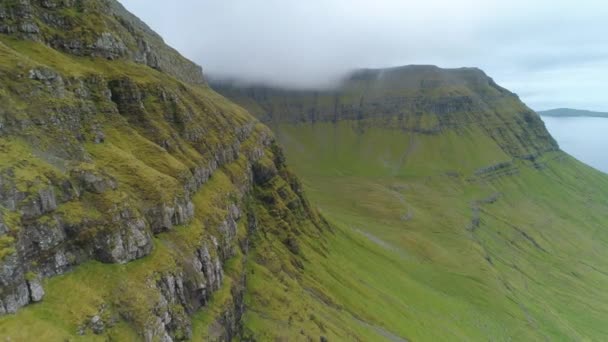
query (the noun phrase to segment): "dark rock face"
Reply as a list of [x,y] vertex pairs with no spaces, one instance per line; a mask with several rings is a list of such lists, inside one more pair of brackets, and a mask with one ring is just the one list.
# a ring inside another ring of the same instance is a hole
[[[191,339],[191,322],[189,315],[194,313],[208,303],[213,293],[221,288],[223,281],[223,264],[234,255],[234,248],[235,236],[226,231],[222,244],[214,237],[212,237],[213,245],[203,245],[189,261],[187,270],[178,274],[164,274],[155,285],[159,290],[161,295],[155,315],[158,317],[147,331],[156,332],[146,337],[147,340],[153,340],[154,336],[172,336],[175,340]],[[226,331],[226,340],[230,340],[240,332],[240,315],[231,310],[220,316],[221,325]],[[219,228],[221,233],[226,226],[236,227],[236,222],[240,217],[240,210],[232,204],[226,219]],[[244,274],[241,282],[234,285],[233,291],[238,288],[241,292],[235,296],[238,308],[242,309],[243,305]],[[226,320],[226,315],[235,319]]]
[[152,237],[144,220],[134,215],[128,208],[116,214],[112,219],[113,223],[118,226],[118,229],[101,233],[96,236],[94,246],[94,256],[100,261],[110,263],[125,263],[148,255],[152,249]]
[[[20,260],[16,255],[5,257],[0,268],[0,285],[3,290],[3,295],[0,301],[0,314],[14,313],[21,307],[27,305],[30,301],[30,297],[29,288],[24,278],[23,269],[20,264]],[[23,281],[15,281],[15,279],[21,280]]]
[[[117,185],[116,181],[111,178],[107,175],[99,174],[99,172],[92,171],[88,170],[79,170],[77,169],[72,171],[71,177],[77,181],[77,188],[90,192],[94,193],[99,194],[105,193],[107,191],[116,190],[118,185]],[[68,187],[72,184],[68,183]]]

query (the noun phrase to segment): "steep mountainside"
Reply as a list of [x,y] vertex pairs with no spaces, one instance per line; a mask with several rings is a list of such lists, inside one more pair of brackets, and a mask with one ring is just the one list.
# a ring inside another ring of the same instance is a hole
[[602,112],[597,112],[585,110],[572,109],[568,108],[560,108],[556,109],[537,112],[542,116],[557,117],[608,117],[608,113]]
[[381,70],[364,70],[353,73],[333,90],[295,91],[217,82],[212,87],[249,110],[273,129],[292,166],[303,179],[308,194],[336,229],[329,258],[340,264],[343,271],[328,280],[323,270],[307,270],[311,275],[329,284],[335,303],[349,303],[345,307],[388,340],[518,340],[605,340],[608,336],[608,297],[603,289],[608,285],[608,196],[608,177],[562,153],[538,116],[510,92],[500,87],[478,69],[441,69],[429,66],[413,66]]
[[[119,341],[226,340],[254,337],[259,333],[242,324],[246,310],[266,311],[283,307],[277,301],[272,308],[255,302],[273,294],[273,288],[256,290],[255,285],[267,280],[279,289],[278,279],[296,284],[308,259],[318,255],[324,244],[323,235],[329,228],[304,199],[298,180],[286,169],[284,159],[269,130],[246,111],[207,88],[200,68],[163,43],[162,39],[113,0],[6,0],[0,2],[0,337],[13,341],[115,340]],[[322,330],[306,316],[306,321],[297,324],[302,336],[318,339]],[[302,307],[302,318],[309,312]]]

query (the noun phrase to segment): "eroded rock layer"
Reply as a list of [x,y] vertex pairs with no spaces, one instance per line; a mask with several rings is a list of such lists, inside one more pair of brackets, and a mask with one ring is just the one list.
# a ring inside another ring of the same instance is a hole
[[[323,225],[306,203],[293,176],[289,173],[269,130],[248,113],[206,87],[200,68],[163,43],[161,38],[115,1],[0,1],[0,297],[0,315],[14,314],[29,304],[40,302],[51,310],[64,285],[85,274],[71,290],[85,293],[65,293],[63,309],[54,312],[73,329],[67,334],[105,334],[118,338],[130,330],[146,341],[192,339],[192,315],[207,314],[205,336],[214,340],[230,340],[242,333],[241,317],[244,311],[245,271],[250,235],[256,229],[257,213],[264,208],[294,230],[303,222]],[[276,230],[279,237],[289,231]]]

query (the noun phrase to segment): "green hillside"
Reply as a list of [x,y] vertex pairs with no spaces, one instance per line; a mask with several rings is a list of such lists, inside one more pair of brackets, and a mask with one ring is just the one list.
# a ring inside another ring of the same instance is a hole
[[[436,341],[441,340],[552,340],[605,340],[608,335],[608,297],[603,290],[608,284],[607,245],[608,177],[559,151],[538,117],[511,93],[499,87],[479,71],[468,69],[446,70],[430,67],[405,67],[399,69],[357,72],[337,90],[296,92],[259,87],[241,88],[223,83],[213,86],[270,124],[293,169],[301,176],[308,194],[327,219],[337,227],[329,249],[328,264],[307,270],[307,274],[329,286],[327,292],[342,309],[372,325],[384,340]],[[268,321],[268,330],[278,327]]]
[[206,82],[202,69],[165,44],[159,35],[113,0],[0,0],[0,340],[17,341],[464,341],[605,340],[608,335],[608,294],[607,177],[562,153],[536,113],[477,69],[444,69],[422,66],[354,72],[337,89],[301,92],[266,88],[241,88],[225,83],[213,87],[242,106],[215,92]]
[[[341,314],[332,322],[321,323],[324,304],[302,286],[305,263],[324,260],[331,228],[308,203],[298,179],[289,171],[269,129],[244,110],[208,88],[200,68],[163,43],[162,39],[113,0],[93,1],[0,1],[0,339],[10,341],[224,341],[249,339],[266,340],[263,325],[250,316],[270,317],[281,310],[295,310],[292,328],[299,337],[347,336],[348,324],[340,324]],[[369,329],[362,327],[354,329],[353,336],[369,336]],[[304,300],[305,306],[290,306],[285,297]],[[340,326],[335,332],[325,330]]]

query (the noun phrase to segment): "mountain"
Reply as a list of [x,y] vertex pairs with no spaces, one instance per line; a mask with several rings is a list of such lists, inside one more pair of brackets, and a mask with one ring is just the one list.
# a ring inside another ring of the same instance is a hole
[[242,105],[264,122],[272,126],[284,123],[318,123],[355,122],[362,127],[397,128],[407,132],[436,135],[446,131],[456,131],[460,128],[472,126],[482,131],[483,135],[493,139],[503,151],[513,157],[529,157],[557,149],[557,145],[545,128],[538,115],[524,105],[514,94],[499,86],[479,69],[469,68],[443,70],[433,66],[408,66],[381,70],[359,70],[346,77],[338,89],[325,91],[295,91],[257,87],[244,87],[219,81],[212,84],[215,89]]
[[538,112],[541,116],[556,117],[608,117],[608,113],[574,109],[564,108],[559,108],[557,109],[547,110]]
[[[297,178],[289,171],[269,129],[241,108],[214,92],[207,86],[201,68],[164,44],[161,38],[114,0],[61,1],[0,0],[0,285],[0,337],[15,341],[53,341],[80,340],[155,341],[252,339],[259,334],[247,313],[282,309],[281,298],[299,286],[304,267],[322,256],[331,228],[307,202]],[[297,324],[300,336],[319,339],[321,328],[308,317],[314,308],[299,308],[305,322]]]
[[301,91],[242,84],[231,81],[213,81],[211,87],[244,107],[271,127],[292,168],[302,177],[306,192],[335,229],[328,260],[340,264],[339,271],[325,265],[325,270],[307,268],[307,273],[327,284],[334,303],[377,330],[384,340],[442,341],[447,340],[603,340],[607,337],[608,297],[603,289],[608,285],[608,233],[605,213],[608,208],[608,177],[561,151],[539,117],[514,95],[476,68],[442,69],[431,66],[408,66],[389,69],[355,71],[334,88]]
[[2,0],[0,10],[0,337],[16,341],[231,341],[280,341],[603,340],[608,336],[607,247],[606,219],[608,178],[561,152],[537,115],[478,69],[445,69],[423,66],[353,72],[337,88],[313,91],[284,90],[225,82],[212,86],[242,106],[213,91],[200,68],[164,43],[161,37],[113,0]]

